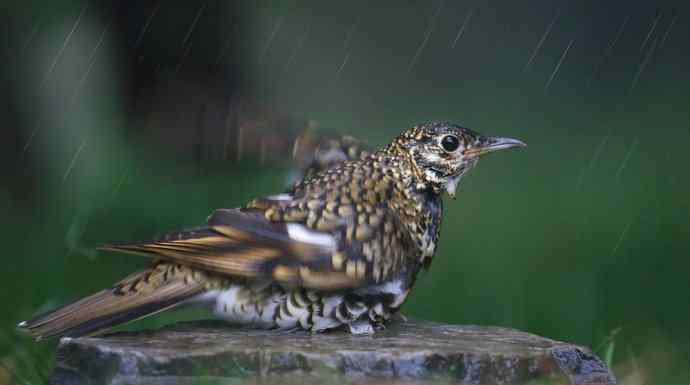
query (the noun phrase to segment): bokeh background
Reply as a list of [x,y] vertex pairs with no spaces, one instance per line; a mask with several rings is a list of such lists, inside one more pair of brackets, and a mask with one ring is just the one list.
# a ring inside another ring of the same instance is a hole
[[[281,191],[290,175],[292,140],[306,130],[317,135],[350,134],[380,145],[414,123],[431,120],[453,120],[484,133],[521,138],[530,147],[488,157],[464,181],[458,200],[447,202],[440,247],[431,270],[422,276],[403,313],[436,321],[507,326],[592,347],[610,360],[622,384],[687,384],[690,358],[690,171],[690,6],[687,1],[531,1],[333,2],[306,1],[96,2],[35,0],[0,4],[1,160],[0,209],[2,224],[0,343],[0,383],[42,383],[51,369],[54,342],[35,343],[15,332],[13,325],[33,314],[104,287],[147,262],[136,257],[98,253],[94,247],[105,242],[147,239],[163,231],[199,225],[214,208],[239,206],[253,197]],[[185,312],[135,323],[130,328],[144,328],[202,315]]]

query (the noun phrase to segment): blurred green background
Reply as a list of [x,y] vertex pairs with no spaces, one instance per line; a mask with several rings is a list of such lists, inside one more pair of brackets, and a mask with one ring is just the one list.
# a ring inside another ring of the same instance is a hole
[[[3,3],[1,15],[0,74],[3,87],[0,202],[2,245],[0,336],[0,383],[41,383],[51,368],[54,342],[36,344],[15,332],[14,325],[33,314],[102,288],[147,263],[138,257],[96,253],[99,243],[147,239],[164,231],[199,225],[214,208],[239,206],[251,198],[283,190],[290,172],[290,143],[306,129],[319,135],[350,134],[380,145],[416,122],[450,119],[487,134],[518,137],[530,147],[489,157],[465,179],[457,201],[447,201],[440,248],[430,271],[422,276],[403,311],[406,315],[445,322],[508,326],[610,352],[620,384],[688,384],[690,355],[690,172],[690,54],[688,48],[690,5],[685,1],[443,1],[402,3],[267,1],[248,2],[122,2],[36,1]],[[190,312],[161,316],[128,326],[137,329],[201,315]]]

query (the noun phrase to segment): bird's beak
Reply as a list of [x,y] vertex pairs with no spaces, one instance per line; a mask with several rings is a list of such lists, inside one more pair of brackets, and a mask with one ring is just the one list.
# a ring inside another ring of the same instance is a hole
[[481,137],[478,144],[465,150],[463,154],[465,159],[475,158],[485,154],[499,150],[517,147],[526,147],[525,143],[517,139],[502,137]]
[[[474,159],[485,154],[499,150],[517,147],[526,147],[527,145],[523,142],[517,139],[502,137],[487,137],[481,136],[476,144],[472,147],[467,148],[463,153],[463,160],[469,160]],[[461,174],[448,179],[446,186],[446,191],[452,199],[455,199],[457,187],[461,177]]]

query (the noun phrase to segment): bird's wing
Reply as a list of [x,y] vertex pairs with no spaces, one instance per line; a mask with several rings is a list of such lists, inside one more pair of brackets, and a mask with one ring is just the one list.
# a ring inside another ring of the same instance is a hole
[[152,242],[104,246],[100,249],[141,254],[229,276],[261,280],[271,280],[290,285],[326,290],[334,290],[355,287],[369,283],[381,282],[404,268],[405,251],[411,244],[394,217],[385,210],[375,211],[361,218],[330,214],[325,203],[312,200],[291,205],[279,200],[256,200],[245,209],[218,209],[209,218],[207,227],[195,230],[167,234],[160,239]]

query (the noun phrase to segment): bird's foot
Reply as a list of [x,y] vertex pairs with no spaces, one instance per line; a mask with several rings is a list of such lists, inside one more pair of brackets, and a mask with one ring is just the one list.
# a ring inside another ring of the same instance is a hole
[[372,335],[375,333],[375,329],[368,320],[358,320],[348,324],[349,330],[351,334],[356,335]]

